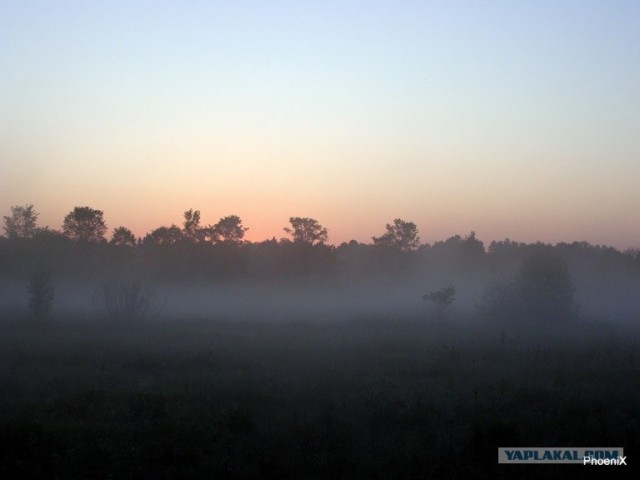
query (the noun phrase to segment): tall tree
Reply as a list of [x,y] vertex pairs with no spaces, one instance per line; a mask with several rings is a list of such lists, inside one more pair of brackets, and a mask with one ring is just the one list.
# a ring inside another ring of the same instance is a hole
[[292,228],[286,227],[283,230],[292,236],[294,242],[312,245],[323,244],[328,240],[328,229],[319,224],[317,220],[306,217],[290,217],[289,221]]
[[11,216],[4,216],[4,229],[8,238],[32,238],[37,231],[37,218],[39,214],[35,212],[33,205],[18,206],[11,206]]
[[107,230],[103,217],[103,211],[94,209],[86,207],[75,207],[74,210],[65,216],[63,224],[63,231],[64,235],[73,240],[84,243],[95,242],[101,242],[105,240],[104,236]]
[[420,240],[416,224],[412,222],[407,222],[399,218],[395,218],[393,224],[386,224],[386,233],[378,237],[372,237],[373,243],[377,246],[390,247],[398,250],[402,252],[407,252],[415,250],[420,246]]

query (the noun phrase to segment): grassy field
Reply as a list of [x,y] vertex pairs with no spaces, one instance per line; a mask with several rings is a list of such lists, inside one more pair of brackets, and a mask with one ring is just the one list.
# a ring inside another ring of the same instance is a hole
[[[0,323],[0,478],[167,478],[389,479],[402,478],[598,478],[630,472],[637,457],[640,420],[640,337],[626,330],[589,324],[557,331],[513,331],[456,322],[438,325],[411,318],[363,318],[331,322],[227,322],[220,320],[188,320],[132,325],[113,325],[78,319],[39,324],[17,319]],[[535,466],[497,465],[498,446],[566,446],[625,447],[630,467]]]

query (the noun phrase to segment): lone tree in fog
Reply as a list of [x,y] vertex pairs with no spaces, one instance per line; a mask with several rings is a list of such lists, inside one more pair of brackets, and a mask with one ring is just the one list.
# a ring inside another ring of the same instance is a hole
[[392,224],[386,224],[386,233],[378,237],[371,237],[375,246],[388,247],[395,249],[402,252],[407,252],[416,250],[420,244],[420,240],[416,224],[412,222],[407,222],[397,217]]
[[436,312],[436,318],[441,321],[444,319],[446,309],[455,299],[456,290],[451,284],[449,286],[436,291],[430,292],[421,297],[426,301],[430,301],[435,304]]
[[127,228],[122,226],[114,229],[112,236],[109,243],[116,246],[121,247],[134,247],[136,244],[136,238],[134,234]]
[[48,319],[53,304],[54,296],[54,291],[50,271],[40,264],[32,273],[29,278],[27,290],[29,297],[29,308],[34,319],[42,321]]
[[285,227],[283,230],[292,236],[294,242],[311,245],[324,244],[328,238],[328,229],[319,224],[317,220],[310,218],[294,217],[290,217],[291,228]]
[[37,221],[38,213],[35,212],[33,205],[26,205],[24,206],[11,206],[11,216],[4,216],[4,229],[8,238],[12,239],[17,238],[29,238],[34,236],[37,231]]
[[88,243],[92,242],[97,243],[105,241],[104,236],[107,230],[106,224],[103,219],[103,212],[89,207],[74,207],[76,208],[64,217],[63,230],[64,235],[73,240],[83,243]]

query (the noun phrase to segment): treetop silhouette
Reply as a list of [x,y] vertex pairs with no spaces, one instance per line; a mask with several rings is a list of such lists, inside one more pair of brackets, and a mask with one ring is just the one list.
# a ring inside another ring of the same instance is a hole
[[4,216],[4,229],[8,238],[29,238],[34,236],[37,231],[37,218],[39,214],[35,212],[33,205],[29,204],[22,206],[11,206],[11,216]]
[[86,206],[84,207],[74,207],[76,208],[64,217],[63,230],[64,235],[73,240],[83,243],[97,243],[105,241],[104,237],[107,227],[103,219],[103,212]]
[[416,224],[412,222],[407,222],[399,218],[395,218],[392,224],[386,224],[386,233],[378,237],[372,237],[373,243],[376,246],[392,248],[404,252],[415,251],[420,245],[420,238],[418,234],[418,230]]
[[283,230],[292,236],[293,242],[312,245],[323,244],[328,240],[328,229],[324,227],[315,219],[306,217],[290,217],[289,221],[292,228],[286,227]]

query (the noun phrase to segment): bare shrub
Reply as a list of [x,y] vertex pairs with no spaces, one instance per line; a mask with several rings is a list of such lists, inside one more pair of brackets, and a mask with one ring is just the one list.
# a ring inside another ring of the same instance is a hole
[[36,320],[47,320],[50,315],[54,299],[54,289],[50,271],[42,266],[38,266],[29,277],[27,289],[29,297],[29,309]]
[[138,280],[110,279],[101,286],[98,297],[98,303],[107,319],[113,321],[136,322],[144,320],[150,312],[155,300],[155,292],[142,282]]

